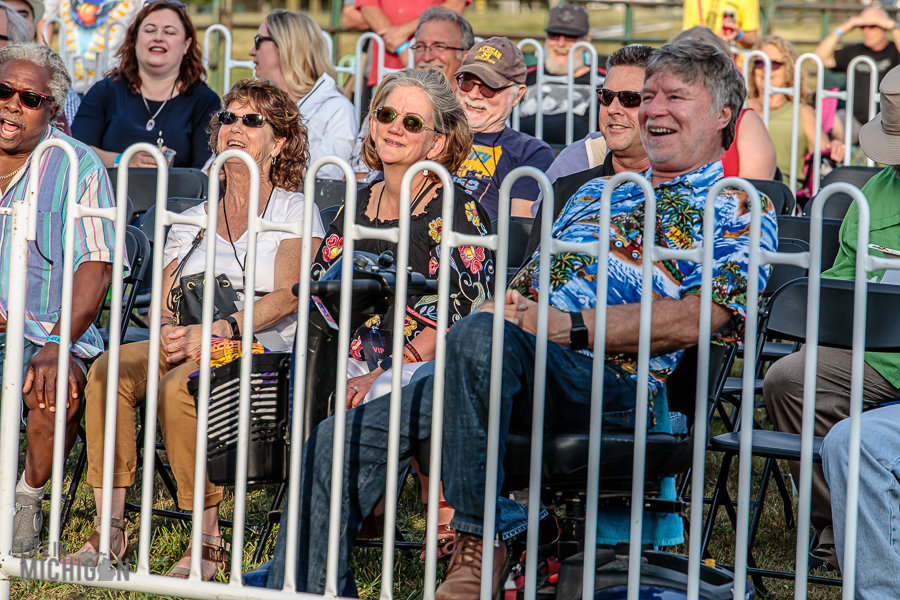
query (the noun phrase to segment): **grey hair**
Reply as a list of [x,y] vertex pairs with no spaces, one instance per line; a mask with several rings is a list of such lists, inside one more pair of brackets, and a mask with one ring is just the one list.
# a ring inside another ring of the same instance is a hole
[[722,146],[726,151],[734,140],[736,133],[736,124],[747,96],[747,89],[742,75],[735,66],[730,57],[715,46],[693,39],[683,39],[676,43],[663,46],[655,51],[648,61],[645,72],[645,81],[657,73],[665,71],[678,77],[686,83],[691,84],[698,80],[705,89],[713,101],[712,112],[717,113],[725,106],[731,107],[732,113],[730,122],[722,131]]
[[694,39],[717,47],[726,54],[730,56],[731,50],[728,44],[714,33],[710,28],[703,26],[696,26],[680,32],[671,38],[667,43],[672,44],[677,43],[685,39]]
[[606,67],[607,71],[618,66],[627,66],[645,68],[649,58],[655,49],[649,46],[638,44],[633,44],[619,49],[609,56],[606,63]]
[[462,58],[462,53],[470,49],[474,46],[474,32],[469,22],[459,14],[451,10],[438,6],[429,7],[420,17],[418,26],[415,33],[415,37],[419,38],[419,32],[426,23],[433,20],[450,22],[454,24],[459,28],[460,34],[460,47],[465,50],[458,52],[458,58]]
[[71,79],[60,56],[52,49],[46,45],[33,43],[12,44],[4,48],[0,48],[0,67],[8,60],[23,60],[48,69],[50,73],[50,79],[48,85],[52,98],[52,102],[61,109],[65,106],[65,100],[71,86]]
[[18,44],[30,42],[31,40],[28,21],[23,17],[12,7],[4,2],[0,1],[0,6],[5,12],[8,20],[6,35],[10,44]]

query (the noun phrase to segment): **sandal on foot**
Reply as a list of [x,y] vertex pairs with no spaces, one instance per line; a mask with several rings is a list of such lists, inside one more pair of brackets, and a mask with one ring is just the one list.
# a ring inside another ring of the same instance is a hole
[[[73,564],[88,567],[97,567],[99,560],[99,552],[81,551],[67,555],[64,559],[65,564]],[[128,519],[111,519],[111,529],[118,529],[123,532],[124,544],[124,548],[121,558],[124,558],[128,548],[128,536],[127,529]],[[95,529],[101,527],[101,518],[97,515],[94,519],[95,530],[87,542],[99,550],[100,542],[100,533]],[[110,561],[118,561],[120,557],[110,550]]]
[[[203,562],[212,562],[216,567],[216,572],[210,577],[204,577],[201,569],[201,576],[202,580],[207,581],[213,580],[220,573],[224,573],[226,566],[227,557],[231,547],[222,536],[215,536],[204,534],[202,535],[201,556],[201,567]],[[190,567],[174,566],[167,574],[167,576],[186,579],[190,574]],[[186,550],[182,558],[191,558],[192,552],[190,545]]]
[[[456,530],[450,527],[450,521],[452,518],[443,523],[438,522],[438,534],[436,559],[438,563],[449,560],[452,553],[452,547],[449,545],[456,539]],[[439,522],[441,510],[450,509],[452,512],[452,507],[445,501],[440,501],[438,506],[439,516]],[[426,540],[423,540],[421,548],[420,561],[424,563],[426,559]]]

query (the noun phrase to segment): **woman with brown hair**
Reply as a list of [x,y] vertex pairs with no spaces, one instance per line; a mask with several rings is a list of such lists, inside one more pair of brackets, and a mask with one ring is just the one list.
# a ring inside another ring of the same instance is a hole
[[[156,143],[166,153],[171,166],[201,168],[211,154],[206,129],[211,114],[220,108],[219,98],[204,82],[206,74],[201,58],[201,49],[197,41],[197,33],[182,2],[171,0],[152,0],[145,4],[128,30],[123,44],[118,53],[120,64],[87,92],[71,126],[73,137],[91,146],[107,167],[118,166],[121,154],[128,146],[138,142]],[[141,153],[132,160],[131,166],[156,167],[148,153]]]
[[[223,165],[225,196],[218,202],[218,230],[201,237],[197,226],[173,225],[166,240],[161,302],[162,310],[158,411],[161,432],[178,488],[177,504],[185,511],[193,508],[196,414],[193,396],[187,391],[188,376],[198,369],[202,325],[178,326],[168,306],[178,272],[186,276],[204,272],[207,252],[216,252],[216,277],[223,275],[242,293],[248,245],[247,233],[250,173],[244,161],[232,158]],[[241,149],[253,156],[260,172],[259,215],[275,222],[303,222],[304,196],[299,191],[308,160],[307,134],[294,101],[284,92],[266,80],[241,80],[224,98],[226,108],[209,120],[209,143],[220,150]],[[282,344],[292,348],[296,322],[297,302],[290,289],[300,279],[301,238],[282,232],[265,232],[258,235],[254,317],[254,333],[280,337]],[[113,482],[111,552],[120,557],[126,548],[124,509],[126,488],[135,483],[137,462],[135,416],[145,399],[148,370],[149,342],[137,342],[120,347],[114,477]],[[108,353],[101,356],[90,369],[85,387],[88,461],[87,482],[94,487],[96,506],[101,510],[103,456],[108,360]],[[222,489],[207,481],[203,519],[202,578],[211,579],[224,569],[226,546],[218,530],[218,506],[222,500]],[[225,339],[241,339],[243,310],[236,310],[212,323],[212,334]],[[81,550],[67,560],[90,566],[96,564],[99,538],[99,527]],[[317,248],[325,232],[317,209],[313,209],[313,248]],[[190,547],[170,575],[186,578],[190,562]],[[184,211],[184,215],[206,217],[207,203]]]

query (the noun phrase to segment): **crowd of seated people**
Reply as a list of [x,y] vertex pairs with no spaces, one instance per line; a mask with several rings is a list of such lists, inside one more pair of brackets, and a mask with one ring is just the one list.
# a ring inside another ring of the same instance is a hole
[[[418,17],[386,26],[401,17],[377,2],[358,1],[365,22],[379,23],[391,49],[411,37],[415,67],[390,74],[375,88],[362,124],[337,82],[322,30],[309,16],[277,9],[260,24],[251,53],[256,79],[239,81],[221,100],[207,85],[195,27],[181,2],[159,0],[145,4],[129,26],[114,69],[85,93],[67,136],[58,129],[73,94],[71,80],[57,54],[43,45],[23,43],[36,37],[34,25],[15,12],[0,11],[12,46],[0,52],[0,185],[5,203],[25,194],[32,150],[45,136],[69,140],[83,162],[79,175],[82,205],[106,207],[115,204],[106,168],[118,166],[125,148],[139,141],[158,145],[174,167],[202,168],[227,148],[247,150],[260,169],[259,216],[278,222],[302,222],[306,169],[319,157],[362,161],[372,176],[358,194],[356,224],[389,228],[398,222],[403,175],[419,160],[435,160],[453,175],[456,231],[485,237],[498,215],[501,183],[516,167],[530,166],[548,174],[554,187],[553,236],[573,241],[592,240],[599,216],[599,200],[609,176],[626,171],[643,174],[673,211],[660,213],[660,238],[704,243],[699,225],[666,216],[702,207],[706,190],[724,175],[771,180],[776,164],[789,174],[789,126],[765,128],[762,122],[762,70],[754,65],[748,89],[721,38],[702,26],[685,31],[660,49],[635,44],[610,55],[598,97],[598,133],[588,134],[586,105],[576,115],[576,140],[556,158],[547,142],[509,126],[515,105],[533,100],[535,81],[517,45],[499,36],[476,44],[459,0],[423,10]],[[445,439],[453,440],[454,453],[443,455],[440,555],[452,562],[438,597],[447,600],[477,596],[483,532],[484,482],[472,476],[483,471],[489,368],[483,359],[491,343],[490,314],[501,301],[507,317],[502,411],[519,427],[529,425],[540,248],[541,191],[534,179],[522,178],[511,189],[511,215],[536,217],[521,270],[502,299],[493,297],[494,252],[474,245],[454,249],[447,373],[457,382],[445,395]],[[127,549],[125,498],[137,469],[135,416],[145,402],[149,341],[124,345],[120,354],[112,506],[101,507],[108,355],[92,323],[105,298],[116,231],[107,220],[84,218],[77,252],[66,446],[71,447],[82,416],[87,428],[88,475],[98,515],[108,509],[112,517],[111,554],[121,556]],[[348,454],[341,546],[349,550],[364,518],[376,511],[384,488],[384,447],[392,370],[402,369],[404,434],[400,455],[410,461],[414,430],[429,434],[437,296],[410,296],[405,317],[403,357],[391,357],[394,314],[380,314],[353,333],[347,378],[347,444],[371,450]],[[175,225],[165,241],[161,344],[158,418],[178,489],[178,508],[193,511],[196,411],[186,380],[198,369],[201,323],[180,320],[170,301],[185,276],[203,272],[209,239],[214,239],[217,271],[242,292],[247,252],[249,170],[234,158],[223,164],[216,236],[200,236],[197,226]],[[61,214],[46,225],[29,260],[39,263],[29,276],[51,292],[47,299],[29,296],[23,402],[27,416],[25,469],[16,487],[15,551],[29,555],[39,548],[44,487],[49,478],[59,334],[60,278],[48,265],[61,264],[67,189],[57,181],[64,155],[54,149],[43,158],[40,214]],[[551,296],[550,398],[562,418],[548,426],[579,429],[587,422],[596,265],[584,256]],[[618,413],[614,425],[634,429],[639,261],[611,253],[610,260],[631,276],[611,281],[610,310],[618,315],[608,331],[604,409]],[[297,236],[268,232],[260,235],[254,333],[280,349],[292,348],[297,314],[292,288],[304,270]],[[743,330],[748,215],[742,194],[724,190],[717,200],[716,267],[722,281],[713,298],[713,328],[719,341],[734,342]],[[333,420],[320,424],[304,454],[297,589],[323,591]],[[688,262],[675,262],[677,285],[659,283],[654,317],[668,326],[655,328],[652,390],[659,390],[685,348],[697,343],[699,269]],[[418,173],[412,181],[410,266],[430,278],[438,278],[443,190],[435,174]],[[562,4],[549,12],[545,64],[547,74],[565,75],[570,46],[590,37],[586,10]],[[786,431],[799,425],[795,372],[803,362],[802,351],[773,366],[766,380],[766,400],[775,426]],[[842,539],[832,526],[826,476],[840,478],[837,458],[816,474],[813,519],[820,540],[811,556],[838,568]],[[206,481],[201,575],[211,580],[226,570],[226,544],[217,525],[223,490]],[[324,224],[315,209],[312,276],[321,276],[343,254],[344,216]],[[772,86],[791,87],[794,76],[796,50],[781,38],[768,35],[754,44],[772,59]],[[641,206],[633,183],[615,191],[613,220],[632,228]],[[65,561],[90,566],[99,563],[100,519],[89,540]],[[213,334],[226,340],[240,338],[243,312],[237,309],[213,322]],[[815,110],[806,102],[801,111],[801,156],[813,145]],[[280,528],[269,585],[279,586],[284,576],[285,530]],[[495,592],[506,560],[506,524],[501,516],[495,548]],[[770,96],[770,123],[791,122],[787,94]],[[775,214],[764,198],[763,248],[776,250]],[[545,110],[544,131],[564,135],[566,110]],[[348,552],[341,555],[341,594],[356,593]],[[886,169],[865,193],[888,195],[898,176]],[[590,85],[590,67],[580,53],[575,59],[576,90]],[[355,250],[379,254],[396,246],[384,241],[360,241]],[[188,577],[190,548],[168,574]],[[331,164],[315,174],[321,179],[344,179],[343,171]],[[151,154],[136,154],[130,167],[156,167]],[[884,78],[882,94],[900,93],[898,76]],[[897,393],[889,377],[876,403]],[[828,146],[837,161],[845,150],[837,140]],[[873,151],[870,156],[889,165],[900,161]],[[822,435],[847,412],[839,407]],[[566,85],[552,83],[545,101]],[[205,202],[185,214],[203,216]],[[523,104],[523,124],[534,116]],[[769,271],[758,273],[762,290]]]

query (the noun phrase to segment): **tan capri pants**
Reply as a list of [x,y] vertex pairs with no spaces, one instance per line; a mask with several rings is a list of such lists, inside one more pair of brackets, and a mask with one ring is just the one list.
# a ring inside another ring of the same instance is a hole
[[[164,352],[161,348],[159,359],[159,390],[158,417],[163,440],[178,487],[177,505],[184,510],[193,510],[194,475],[197,422],[193,396],[187,390],[188,376],[199,368],[193,360],[175,367],[166,362]],[[136,481],[137,451],[137,410],[145,404],[149,341],[126,344],[120,347],[120,358],[113,488],[131,487]],[[103,448],[106,406],[107,373],[109,353],[104,353],[92,366],[88,374],[85,392],[88,465],[87,483],[94,487],[102,487]],[[207,478],[205,496],[205,508],[216,506],[223,500],[222,488],[211,484]]]

